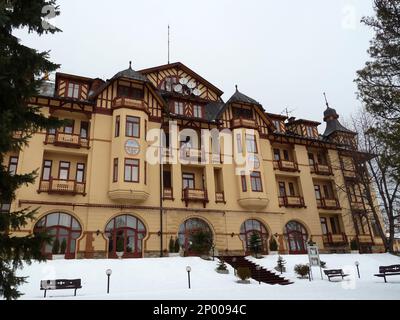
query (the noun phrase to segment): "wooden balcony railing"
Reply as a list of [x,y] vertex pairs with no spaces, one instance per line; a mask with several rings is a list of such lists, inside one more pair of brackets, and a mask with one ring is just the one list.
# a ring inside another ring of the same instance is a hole
[[206,157],[204,155],[204,150],[203,148],[199,149],[191,148],[181,148],[180,151],[180,158],[184,160],[190,161],[201,162],[201,159]]
[[163,199],[172,200],[174,200],[173,195],[173,188],[171,187],[164,187],[163,194]]
[[331,175],[333,174],[332,169],[333,168],[329,165],[323,165],[315,163],[315,164],[310,166],[311,172],[320,175]]
[[138,99],[134,99],[123,97],[116,97],[112,102],[112,108],[128,107],[136,109],[146,111],[144,112],[148,112],[148,107],[146,103],[142,100]]
[[299,208],[306,207],[305,205],[304,198],[300,196],[280,196],[279,199],[279,206],[292,207]]
[[207,203],[209,202],[207,191],[206,189],[192,189],[186,188],[182,190],[182,199],[185,203],[186,208],[187,207],[189,202],[193,201],[196,202],[202,202],[203,204],[204,209]]
[[297,162],[284,160],[274,160],[273,165],[274,163],[274,169],[279,169],[277,170],[293,172],[299,171]]
[[359,243],[362,244],[373,244],[374,242],[373,237],[369,234],[364,234],[362,235],[358,235],[357,238]]
[[41,180],[40,183],[38,192],[46,192],[50,194],[52,193],[65,194],[70,194],[74,195],[79,194],[86,195],[85,188],[85,182],[78,182],[75,180],[63,180],[50,178],[49,180]]
[[346,234],[344,233],[336,234],[328,233],[325,235],[323,235],[323,240],[324,244],[333,245],[343,245],[348,244],[348,240]]
[[231,119],[231,127],[232,129],[237,128],[247,128],[256,129],[257,127],[257,125],[254,119],[238,118],[234,119]]
[[226,203],[225,198],[223,190],[222,192],[216,192],[215,195],[215,202],[218,203]]
[[74,134],[59,132],[58,131],[54,134],[46,134],[45,143],[46,144],[53,144],[57,146],[69,147],[78,148],[84,147],[85,148],[89,148],[89,137],[85,138],[81,137],[82,136],[78,134]]
[[338,199],[330,199],[320,198],[322,199],[317,199],[317,204],[318,208],[323,209],[335,210],[340,209],[340,205]]

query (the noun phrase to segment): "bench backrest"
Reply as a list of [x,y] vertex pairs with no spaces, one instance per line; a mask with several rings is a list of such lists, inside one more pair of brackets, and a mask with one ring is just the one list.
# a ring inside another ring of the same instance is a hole
[[400,265],[392,265],[388,266],[381,266],[379,267],[379,271],[380,273],[395,272],[400,272]]
[[81,279],[57,279],[55,280],[41,280],[41,289],[64,289],[77,288],[81,287]]
[[327,275],[335,275],[340,274],[340,276],[343,272],[343,270],[341,269],[332,269],[328,270],[324,270],[324,273]]

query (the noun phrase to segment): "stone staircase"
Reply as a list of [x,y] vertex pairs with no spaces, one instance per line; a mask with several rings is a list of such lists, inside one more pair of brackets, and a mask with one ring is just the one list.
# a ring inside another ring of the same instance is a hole
[[225,256],[221,257],[226,263],[230,264],[233,268],[237,269],[239,267],[248,267],[250,270],[252,275],[251,278],[257,281],[273,285],[275,284],[284,285],[288,285],[294,283],[270,271],[263,267],[259,270],[255,269],[258,265],[246,259],[242,256]]

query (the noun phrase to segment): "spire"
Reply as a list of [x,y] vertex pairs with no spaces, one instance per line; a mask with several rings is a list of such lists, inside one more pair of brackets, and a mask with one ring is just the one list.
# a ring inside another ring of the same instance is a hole
[[238,91],[238,85],[236,83],[235,87],[237,93]]
[[323,93],[325,100],[325,101],[327,108],[330,108],[327,100],[326,94],[324,91]]
[[132,69],[132,66],[131,68],[132,61],[129,61],[129,69]]
[[355,134],[352,131],[344,127],[339,121],[339,116],[336,111],[336,110],[330,107],[326,97],[325,91],[324,93],[325,103],[327,108],[324,112],[324,116],[323,120],[327,123],[325,131],[323,134],[323,136],[327,137],[333,133],[336,132],[343,132]]

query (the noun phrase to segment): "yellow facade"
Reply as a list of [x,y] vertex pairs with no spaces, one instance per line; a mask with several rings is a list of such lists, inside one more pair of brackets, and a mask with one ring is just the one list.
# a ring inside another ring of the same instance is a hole
[[[159,256],[166,253],[170,239],[180,236],[183,248],[189,250],[190,226],[184,231],[185,222],[194,217],[204,222],[212,232],[216,251],[220,254],[244,254],[247,250],[245,242],[255,224],[247,220],[255,220],[265,228],[263,251],[267,254],[271,237],[275,237],[281,253],[302,253],[310,237],[324,252],[348,252],[350,239],[355,238],[366,251],[382,251],[382,241],[374,234],[371,221],[360,221],[362,227],[355,229],[354,216],[365,209],[365,204],[358,200],[356,191],[352,196],[346,186],[354,177],[351,157],[340,149],[337,142],[321,139],[317,130],[318,123],[305,120],[295,120],[266,113],[260,104],[238,92],[225,104],[221,99],[222,91],[182,64],[178,63],[135,72],[130,68],[105,81],[58,73],[53,93],[43,93],[30,102],[41,107],[45,115],[74,121],[73,126],[53,132],[39,132],[32,137],[28,146],[18,153],[7,155],[4,165],[8,165],[11,157],[18,157],[17,173],[38,171],[38,177],[34,184],[20,188],[10,210],[38,207],[37,221],[45,221],[48,227],[52,226],[60,239],[66,238],[68,243],[68,258],[114,257],[119,237],[124,238],[125,257]],[[170,161],[172,153],[181,154],[181,135],[170,134],[168,152],[162,152],[166,163],[153,165],[146,155],[149,148],[154,148],[148,134],[152,129],[167,128],[170,120],[176,121],[179,130],[192,129],[198,133],[201,129],[232,130],[232,134],[225,139],[216,158],[211,145],[190,147],[191,156],[209,154],[208,163],[183,163]],[[252,156],[256,164],[252,169],[260,179],[241,173],[240,157]],[[40,227],[38,222],[26,226],[16,234],[30,234]],[[234,149],[241,148],[242,153],[230,155],[227,138]],[[248,132],[255,136],[255,147],[251,141]],[[111,222],[115,229],[106,229]],[[316,185],[320,189],[317,197]]]

